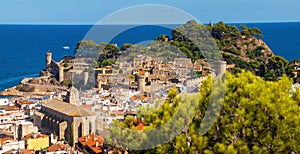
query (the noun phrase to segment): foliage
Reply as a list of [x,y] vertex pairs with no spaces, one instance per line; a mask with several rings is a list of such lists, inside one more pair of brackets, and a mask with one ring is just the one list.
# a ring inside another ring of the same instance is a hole
[[283,58],[284,57],[276,56],[272,56],[268,61],[268,63],[261,66],[261,76],[268,80],[276,80],[284,74],[286,74],[291,77],[292,77],[293,68],[288,61]]
[[166,35],[164,34],[159,36],[154,40],[165,42],[167,38],[167,40],[170,38]]
[[99,67],[103,67],[110,66],[113,64],[114,64],[114,60],[108,59],[106,59],[102,61],[99,65]]
[[85,54],[95,51],[95,50],[97,46],[97,45],[94,41],[90,40],[81,40],[83,41],[79,41],[76,46],[75,49],[75,53],[85,53]]
[[[263,77],[268,80],[278,80],[285,73],[291,78],[293,73],[292,65],[283,58],[277,58],[280,56],[274,56],[269,53],[265,53],[266,47],[258,45],[258,38],[263,37],[261,30],[255,27],[250,28],[245,25],[240,25],[240,29],[234,25],[225,24],[221,21],[215,24],[206,26],[199,24],[194,20],[191,20],[186,23],[173,29],[171,37],[163,34],[157,37],[154,42],[150,43],[146,48],[140,45],[124,44],[122,45],[121,49],[112,44],[104,43],[97,44],[90,40],[83,40],[78,43],[76,49],[76,53],[81,54],[97,54],[98,58],[96,64],[97,67],[105,67],[114,64],[121,54],[129,54],[125,57],[130,57],[129,61],[138,54],[149,55],[153,56],[153,53],[160,53],[156,57],[168,57],[163,61],[167,61],[175,57],[168,55],[175,55],[178,53],[182,53],[181,57],[191,58],[193,62],[199,59],[214,59],[218,60],[223,58],[229,64],[235,64],[235,68],[228,70],[235,73],[242,71],[240,69],[245,69],[252,72],[257,75]],[[218,51],[222,50],[222,54]],[[167,38],[169,41],[165,42]],[[121,51],[127,51],[125,52],[119,52]]]
[[62,66],[67,67],[70,65],[68,63],[63,63],[65,64]]
[[74,145],[74,140],[73,133],[74,135],[73,128],[73,123],[72,123],[69,128],[70,128],[70,141],[69,145],[72,146]]
[[62,85],[66,87],[71,87],[73,83],[72,82],[71,80],[64,80],[61,82],[61,86]]
[[34,92],[35,91],[35,87],[32,85],[21,84],[22,85],[19,85],[15,88],[19,91],[26,92]]
[[[294,153],[300,151],[300,146],[298,143],[300,135],[300,130],[299,89],[290,96],[290,89],[293,82],[285,76],[279,81],[267,81],[257,77],[250,72],[242,71],[239,74],[226,74],[226,95],[224,99],[224,104],[218,119],[212,127],[208,131],[202,135],[198,133],[206,110],[210,99],[212,99],[212,91],[214,87],[211,81],[211,77],[204,81],[200,89],[201,93],[198,102],[198,106],[195,117],[189,125],[187,131],[183,132],[170,141],[155,148],[141,151],[132,150],[128,153]],[[146,129],[156,127],[167,120],[178,110],[172,106],[165,102],[164,105],[156,112],[150,115],[149,114],[148,125]],[[127,136],[132,141],[136,140],[131,136]],[[181,101],[177,100],[173,103],[181,104]],[[130,123],[131,119],[126,119],[126,124]]]
[[132,47],[132,44],[126,44],[126,43],[122,45],[121,50],[121,51],[125,51],[129,48]]

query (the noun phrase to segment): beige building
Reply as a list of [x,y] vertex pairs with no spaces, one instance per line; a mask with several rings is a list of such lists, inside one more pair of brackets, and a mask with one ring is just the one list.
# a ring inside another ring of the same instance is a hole
[[68,102],[62,100],[56,99],[50,99],[43,103],[41,111],[36,111],[34,118],[35,125],[38,126],[42,133],[47,133],[49,134],[54,132],[58,137],[59,140],[63,139],[69,143],[75,143],[77,138],[88,134],[96,131],[95,123],[96,117],[95,113],[89,110],[77,106],[77,101],[76,99],[78,95],[74,89],[75,88],[71,88],[71,90],[69,90],[67,98]]

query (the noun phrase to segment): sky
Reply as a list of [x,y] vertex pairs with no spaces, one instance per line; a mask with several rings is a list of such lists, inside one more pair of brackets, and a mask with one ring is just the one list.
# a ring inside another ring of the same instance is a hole
[[150,4],[159,4],[174,7],[189,13],[203,23],[207,23],[210,21],[216,22],[221,20],[228,23],[259,22],[295,22],[300,21],[300,0],[150,0],[72,0],[0,0],[0,24],[94,24],[111,14],[121,9],[137,5]]

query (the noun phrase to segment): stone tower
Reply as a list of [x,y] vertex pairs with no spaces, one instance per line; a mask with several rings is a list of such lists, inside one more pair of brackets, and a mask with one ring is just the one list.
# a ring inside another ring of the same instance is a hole
[[80,105],[80,101],[79,92],[76,88],[72,86],[72,87],[69,88],[67,92],[67,94],[66,101],[71,104],[79,106]]
[[226,61],[219,61],[215,62],[215,72],[217,76],[223,76],[225,74],[226,70]]
[[52,54],[49,50],[47,53],[46,51],[46,68],[49,68],[51,66],[52,58]]
[[64,81],[64,66],[62,66],[59,64],[58,63],[59,71],[59,77],[58,75],[59,79],[59,83],[60,82]]
[[142,92],[145,90],[145,83],[146,85],[145,80],[145,75],[144,74],[140,74],[138,77],[138,90]]

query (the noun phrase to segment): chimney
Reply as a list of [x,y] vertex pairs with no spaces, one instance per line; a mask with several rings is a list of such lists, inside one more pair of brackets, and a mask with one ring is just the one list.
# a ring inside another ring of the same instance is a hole
[[100,146],[99,145],[98,140],[96,143],[96,147]]
[[88,137],[86,137],[85,140],[86,143],[88,141]]

